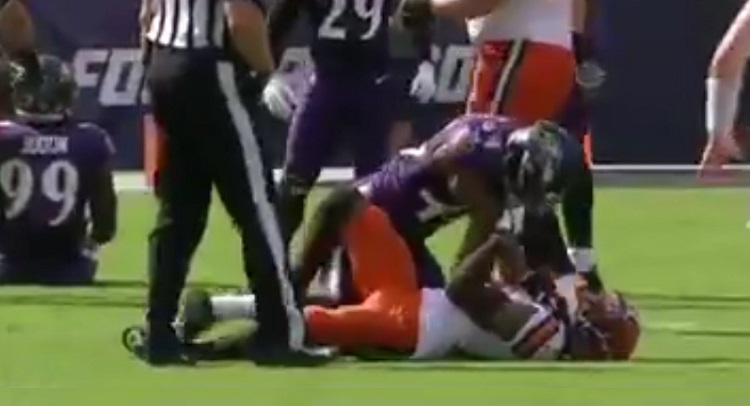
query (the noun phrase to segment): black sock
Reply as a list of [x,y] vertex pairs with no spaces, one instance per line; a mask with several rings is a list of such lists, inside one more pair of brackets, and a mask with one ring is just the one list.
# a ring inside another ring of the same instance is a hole
[[278,186],[277,195],[277,210],[283,238],[287,250],[297,230],[303,221],[306,201],[308,195],[311,187],[310,182],[304,181],[292,176],[284,176]]
[[593,179],[590,167],[586,166],[562,195],[562,209],[569,245],[573,247],[586,248],[592,247],[593,209]]

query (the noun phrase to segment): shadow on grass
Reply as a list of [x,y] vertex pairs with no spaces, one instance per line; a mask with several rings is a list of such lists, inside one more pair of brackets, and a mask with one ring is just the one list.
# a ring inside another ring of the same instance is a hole
[[626,295],[637,303],[639,307],[643,309],[663,311],[715,311],[750,310],[750,296],[724,296],[702,295],[690,295],[658,293],[626,292]]
[[629,297],[641,301],[668,302],[708,303],[745,303],[750,304],[750,296],[723,296],[701,295],[688,295],[676,294],[654,293],[624,292]]
[[144,297],[140,296],[125,296],[120,294],[112,295],[88,295],[68,293],[56,293],[28,294],[6,294],[0,295],[0,306],[21,306],[25,307],[32,306],[78,307],[107,308],[142,308],[144,303]]
[[731,338],[746,339],[750,338],[750,331],[746,330],[690,330],[680,331],[678,330],[673,333],[678,334],[676,335],[698,337],[723,338]]
[[[87,288],[102,288],[131,289],[146,289],[148,286],[148,282],[139,280],[97,280],[93,285]],[[199,288],[213,291],[218,290],[224,291],[229,290],[239,290],[236,285],[208,282],[203,282],[199,283],[192,283],[188,284],[188,288]],[[84,289],[88,287],[81,287]]]
[[[0,306],[50,306],[73,307],[120,308],[142,308],[145,300],[147,283],[143,281],[129,280],[101,280],[90,286],[76,287],[45,287],[28,285],[8,287],[8,291],[0,286]],[[240,291],[235,285],[212,283],[196,283],[188,285],[187,289],[193,289],[198,288],[213,291]],[[143,292],[124,293],[121,289],[137,289]],[[20,291],[20,289],[34,289],[33,293]]]
[[742,365],[750,365],[750,358],[743,358],[739,357],[735,358],[725,357],[694,357],[690,358],[680,357],[639,357],[629,362],[635,365],[639,364],[662,365],[706,365],[719,364]]

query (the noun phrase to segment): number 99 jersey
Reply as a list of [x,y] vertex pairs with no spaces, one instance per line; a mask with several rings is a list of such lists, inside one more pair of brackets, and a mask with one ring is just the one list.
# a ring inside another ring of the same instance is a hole
[[379,75],[384,73],[389,57],[388,45],[389,19],[393,9],[392,0],[310,0],[309,12],[311,23],[315,31],[311,49],[311,53],[318,72],[337,74],[345,72]]
[[0,196],[2,200],[2,225],[0,229],[0,251],[8,260],[53,259],[77,255],[88,240],[88,221],[87,206],[95,190],[96,181],[104,172],[109,173],[111,159],[114,149],[106,132],[95,125],[74,123],[67,123],[41,128],[35,128],[4,120],[0,125]]

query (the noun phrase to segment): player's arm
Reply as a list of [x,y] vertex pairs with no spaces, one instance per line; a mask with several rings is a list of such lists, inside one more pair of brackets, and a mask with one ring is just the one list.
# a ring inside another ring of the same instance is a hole
[[284,48],[283,44],[288,34],[291,30],[299,15],[303,5],[303,0],[276,0],[270,11],[268,20],[269,32],[272,54],[276,63],[281,63],[280,59],[282,55]]
[[498,232],[491,235],[472,252],[463,259],[454,269],[454,278],[449,282],[446,292],[450,301],[466,312],[474,322],[483,327],[491,330],[494,324],[492,319],[495,314],[503,309],[505,304],[510,301],[502,289],[502,283],[493,280],[492,274],[494,269],[494,265],[499,262],[501,267],[516,267],[525,269],[523,256],[514,239],[510,234]]
[[145,64],[149,62],[151,54],[151,48],[147,39],[146,35],[150,27],[155,12],[155,8],[157,5],[156,1],[152,0],[142,0],[139,12],[139,40],[141,52],[141,61]]
[[113,239],[116,233],[117,227],[117,197],[115,192],[112,167],[113,167],[114,148],[107,134],[102,134],[103,153],[100,157],[101,161],[94,171],[93,178],[94,189],[89,204],[92,224],[91,233],[91,237],[94,242],[100,245],[104,245]]
[[30,14],[27,9],[20,0],[0,0],[0,43],[5,51],[12,59],[16,60],[20,63],[34,75],[39,72],[39,66],[37,56],[34,48],[35,38],[34,26]]
[[731,132],[735,119],[745,66],[750,54],[750,1],[742,8],[722,39],[714,54],[709,68],[707,81],[706,124],[708,135],[710,141],[725,137]]
[[468,223],[466,231],[456,257],[456,264],[463,260],[468,254],[472,252],[489,237],[494,230],[497,222],[502,216],[504,204],[491,194],[484,180],[474,172],[470,170],[459,169],[456,174],[454,191],[463,204],[468,208]]
[[252,70],[262,77],[266,77],[272,73],[275,68],[275,64],[272,55],[269,40],[269,33],[264,10],[260,4],[253,0],[230,0],[225,2],[225,10],[227,17],[229,30],[235,49]]

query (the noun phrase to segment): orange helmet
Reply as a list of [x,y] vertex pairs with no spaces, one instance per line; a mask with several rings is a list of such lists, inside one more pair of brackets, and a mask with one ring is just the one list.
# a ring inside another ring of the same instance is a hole
[[640,336],[641,329],[637,310],[624,297],[621,293],[615,291],[601,294],[588,296],[584,316],[600,333],[607,347],[608,359],[615,360],[626,360],[630,359],[637,346]]

